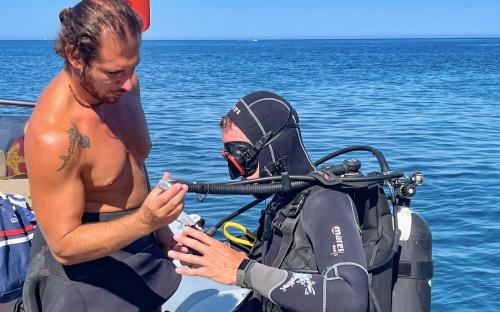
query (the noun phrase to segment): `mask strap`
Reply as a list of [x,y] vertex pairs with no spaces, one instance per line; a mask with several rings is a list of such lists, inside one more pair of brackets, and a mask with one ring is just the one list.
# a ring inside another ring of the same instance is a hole
[[284,172],[288,171],[287,166],[287,160],[286,156],[283,156],[283,157],[274,162],[270,163],[266,166],[260,171],[263,177],[264,176],[272,176],[278,173]]
[[271,131],[266,134],[254,145],[252,149],[247,152],[245,156],[249,159],[254,158],[261,150],[269,145],[290,128],[299,128],[299,124],[289,124],[292,120],[293,114],[293,109],[291,109],[287,120],[285,124],[279,129],[275,132]]

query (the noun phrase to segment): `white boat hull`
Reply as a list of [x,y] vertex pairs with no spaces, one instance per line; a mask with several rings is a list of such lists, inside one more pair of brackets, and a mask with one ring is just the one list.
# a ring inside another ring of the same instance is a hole
[[[232,311],[245,297],[250,290],[234,286],[223,285],[203,277],[183,276],[182,280],[179,287],[172,297],[162,306],[162,311],[167,312],[198,312],[215,311],[219,312]],[[187,215],[183,212],[177,220],[170,224],[170,227],[174,233],[180,233],[185,226],[184,221]],[[180,267],[179,261],[173,262]]]

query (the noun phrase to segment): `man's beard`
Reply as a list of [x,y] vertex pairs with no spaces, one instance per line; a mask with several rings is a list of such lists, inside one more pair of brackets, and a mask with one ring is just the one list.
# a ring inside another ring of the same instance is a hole
[[92,105],[99,105],[103,103],[115,103],[119,101],[120,97],[107,97],[106,95],[102,95],[97,91],[96,84],[92,76],[90,75],[88,67],[85,67],[82,72],[80,76],[80,84],[84,90],[97,100],[97,103],[92,103]]

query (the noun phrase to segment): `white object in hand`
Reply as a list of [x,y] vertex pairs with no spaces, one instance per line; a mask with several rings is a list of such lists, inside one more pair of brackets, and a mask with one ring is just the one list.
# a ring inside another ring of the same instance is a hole
[[161,179],[158,183],[157,186],[162,189],[166,191],[167,190],[173,186],[173,180],[165,180]]

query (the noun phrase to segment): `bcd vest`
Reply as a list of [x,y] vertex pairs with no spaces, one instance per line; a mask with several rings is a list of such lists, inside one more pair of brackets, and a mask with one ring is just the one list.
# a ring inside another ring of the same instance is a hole
[[[302,213],[302,209],[307,198],[317,192],[324,190],[324,188],[317,186],[313,186],[299,193],[294,197],[285,198],[278,196],[275,197],[262,213],[261,217],[259,221],[260,225],[257,233],[257,237],[253,247],[248,256],[266,265],[286,270],[291,270],[298,272],[318,273],[318,270],[313,251],[312,246],[301,224]],[[253,296],[259,298],[262,303],[262,311],[277,312],[284,312],[289,310],[274,304],[266,298],[254,293]],[[269,242],[276,239],[281,239],[281,243],[276,256],[271,259],[268,256]]]

